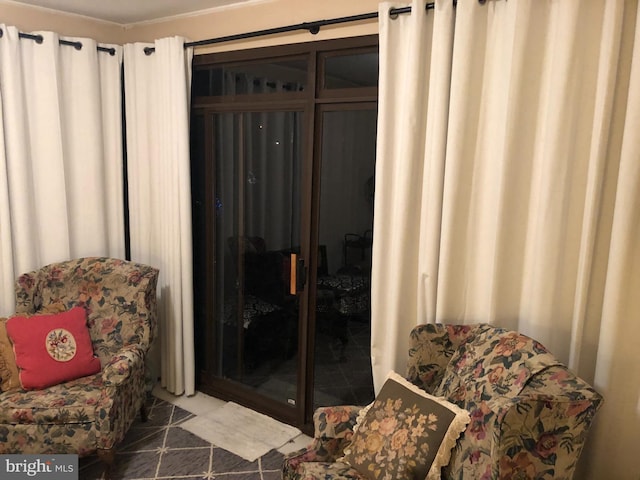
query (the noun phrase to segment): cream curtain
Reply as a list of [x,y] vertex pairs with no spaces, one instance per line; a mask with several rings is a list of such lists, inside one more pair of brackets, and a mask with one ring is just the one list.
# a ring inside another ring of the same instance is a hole
[[635,452],[640,441],[640,355],[634,345],[640,331],[640,303],[636,297],[640,283],[640,149],[637,138],[640,109],[640,30],[637,0],[585,1],[539,0],[460,2],[454,10],[451,0],[436,0],[434,10],[426,13],[424,1],[415,0],[410,15],[389,18],[390,3],[380,4],[381,63],[372,286],[372,357],[375,384],[379,389],[389,369],[405,369],[408,334],[414,324],[428,322],[457,323],[487,322],[515,329],[539,340],[605,396],[605,403],[597,418],[576,477],[635,479],[640,475],[640,459]]
[[[161,271],[158,282],[159,302],[159,349],[155,349],[155,365],[150,365],[152,374],[160,376],[162,386],[173,394],[195,394],[195,366],[193,316],[191,208],[189,140],[189,98],[190,94],[192,49],[184,49],[184,38],[173,37],[158,40],[152,45],[136,43],[124,45],[125,97],[130,221],[131,259],[155,266]],[[148,55],[144,52],[145,47],[154,47],[156,52]]]
[[13,26],[0,25],[0,109],[0,316],[14,312],[14,283],[18,275],[50,263],[85,256],[103,256],[124,257],[124,244],[120,70],[122,55],[121,46],[105,45],[114,49],[114,55],[98,50],[96,41],[85,38],[62,38],[68,41],[81,42],[82,48],[58,44],[61,37],[51,32],[32,32],[42,37],[40,41],[19,37],[19,31]]
[[423,14],[403,14],[391,20],[389,13],[390,8],[407,6],[400,3],[381,3],[380,8],[380,65],[373,252],[372,277],[372,364],[376,390],[381,387],[390,368],[402,372],[406,363],[409,331],[418,323],[435,321],[435,286],[438,264],[442,199],[453,31],[455,12],[451,1],[438,4],[438,23],[434,23],[435,14],[425,15],[423,2],[414,2],[412,9]]

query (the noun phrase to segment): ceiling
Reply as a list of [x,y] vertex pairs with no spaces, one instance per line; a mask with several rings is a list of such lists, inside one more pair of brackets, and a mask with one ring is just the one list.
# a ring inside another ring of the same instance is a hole
[[214,8],[257,0],[89,0],[12,0],[16,3],[29,4],[59,11],[77,14],[97,19],[125,25],[129,24],[155,20]]

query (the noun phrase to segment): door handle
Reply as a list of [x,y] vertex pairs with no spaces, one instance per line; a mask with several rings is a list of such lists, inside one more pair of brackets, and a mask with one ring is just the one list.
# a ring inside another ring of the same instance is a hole
[[307,271],[303,258],[297,254],[292,253],[290,259],[290,294],[294,295],[303,290],[306,283]]

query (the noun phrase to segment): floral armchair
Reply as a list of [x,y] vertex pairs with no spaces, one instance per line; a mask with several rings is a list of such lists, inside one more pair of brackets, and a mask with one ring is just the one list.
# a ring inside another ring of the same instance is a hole
[[[538,342],[518,333],[484,324],[461,326],[430,324],[417,326],[411,333],[407,375],[407,379],[430,394],[444,398],[469,412],[471,420],[452,451],[449,464],[440,471],[444,479],[506,480],[511,479],[571,479],[592,421],[603,400],[596,391],[564,366]],[[341,461],[345,448],[350,444],[360,407],[356,406],[321,407],[314,413],[315,433],[310,447],[288,455],[283,466],[283,480],[331,479],[336,480],[365,479],[360,473]]]
[[107,472],[114,459],[115,447],[123,438],[140,410],[145,420],[144,403],[146,394],[145,377],[145,357],[153,339],[157,324],[156,289],[158,270],[141,264],[111,258],[83,258],[45,266],[39,270],[20,276],[16,284],[16,313],[25,316],[51,311],[51,305],[68,310],[78,306],[84,307],[94,354],[100,359],[101,371],[94,375],[86,376],[38,390],[13,389],[0,394],[0,454],[15,453],[76,453],[83,457],[96,452],[107,465]]

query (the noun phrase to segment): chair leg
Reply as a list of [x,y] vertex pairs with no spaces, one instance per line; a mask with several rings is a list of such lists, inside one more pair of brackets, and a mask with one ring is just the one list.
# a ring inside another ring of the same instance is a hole
[[97,454],[100,460],[104,463],[105,467],[102,478],[105,480],[110,480],[111,476],[112,468],[115,458],[115,448],[111,448],[109,449],[98,449]]

